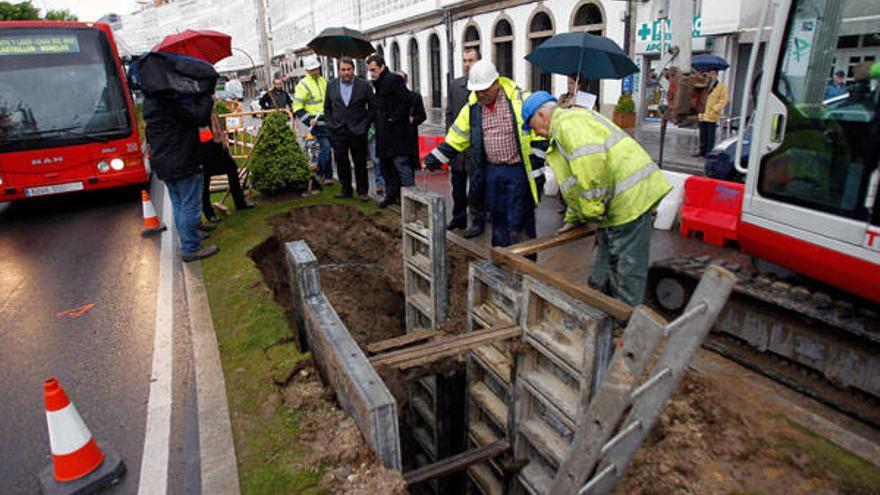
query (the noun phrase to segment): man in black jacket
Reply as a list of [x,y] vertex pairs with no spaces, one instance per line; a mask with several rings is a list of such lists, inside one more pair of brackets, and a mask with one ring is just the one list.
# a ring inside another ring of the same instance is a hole
[[384,58],[378,55],[371,55],[366,61],[376,93],[376,147],[386,184],[385,197],[379,204],[380,208],[399,202],[400,188],[414,186],[414,174],[410,164],[411,145],[410,130],[411,97],[401,77],[390,72],[385,64]]
[[376,103],[372,87],[368,82],[354,76],[354,62],[349,58],[339,59],[339,77],[329,82],[324,105],[324,115],[327,127],[330,131],[332,146],[337,165],[337,173],[343,190],[336,198],[351,198],[353,194],[351,182],[351,166],[349,160],[349,152],[354,163],[356,187],[359,198],[365,202],[368,198],[369,181],[366,162],[367,158],[367,133],[374,119]]
[[289,94],[283,89],[283,81],[279,78],[275,78],[273,81],[273,88],[265,93],[259,100],[260,106],[263,110],[278,109],[282,109],[291,110],[292,100]]
[[[470,210],[471,225],[464,233],[464,238],[472,238],[480,235],[484,232],[485,214],[485,204],[483,184],[482,180],[468,180],[469,173],[475,173],[467,152],[461,154],[450,162],[450,174],[453,204],[452,218],[447,226],[448,231],[468,227],[468,210]],[[478,49],[473,47],[465,49],[462,56],[463,76],[453,80],[449,87],[445,117],[447,133],[452,126],[462,107],[466,106],[470,92],[467,89],[468,75],[471,66],[481,59]]]
[[[419,152],[419,126],[427,120],[427,116],[425,110],[423,100],[421,94],[414,90],[410,90],[411,103],[410,120],[411,129],[410,136],[411,147],[410,150],[410,165],[415,172],[420,169]],[[405,84],[408,84],[408,77],[405,71],[400,71],[396,73],[403,78]]]

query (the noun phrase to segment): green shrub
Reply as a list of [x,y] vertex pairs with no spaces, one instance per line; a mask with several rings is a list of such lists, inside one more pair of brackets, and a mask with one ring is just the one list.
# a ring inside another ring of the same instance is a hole
[[214,107],[218,114],[226,114],[231,113],[231,110],[224,99],[216,99]]
[[308,159],[297,142],[284,113],[279,112],[266,115],[263,120],[263,128],[260,138],[255,147],[249,164],[253,187],[263,195],[269,196],[305,188],[311,175],[308,169]]
[[636,109],[635,108],[635,104],[630,93],[625,93],[620,96],[614,111],[618,113],[634,113]]

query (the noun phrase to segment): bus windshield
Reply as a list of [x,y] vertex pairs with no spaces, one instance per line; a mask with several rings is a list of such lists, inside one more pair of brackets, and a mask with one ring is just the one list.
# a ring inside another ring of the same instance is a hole
[[125,137],[131,134],[132,128],[126,95],[109,42],[102,31],[86,28],[34,28],[5,29],[0,35],[0,151],[20,151],[73,145]]

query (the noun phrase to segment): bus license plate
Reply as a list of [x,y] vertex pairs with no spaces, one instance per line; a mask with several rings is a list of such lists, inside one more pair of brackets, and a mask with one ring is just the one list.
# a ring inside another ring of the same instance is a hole
[[25,196],[28,197],[48,195],[83,190],[83,182],[74,182],[72,183],[68,183],[56,185],[30,188],[25,188]]

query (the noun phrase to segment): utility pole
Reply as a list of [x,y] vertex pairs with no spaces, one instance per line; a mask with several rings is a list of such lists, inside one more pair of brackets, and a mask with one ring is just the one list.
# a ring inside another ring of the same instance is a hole
[[260,36],[260,50],[262,54],[264,69],[264,80],[266,89],[271,88],[272,79],[271,68],[271,60],[272,56],[269,35],[268,19],[265,0],[255,0],[257,4],[258,20],[258,28]]
[[669,2],[669,14],[671,37],[671,45],[673,49],[677,48],[678,53],[673,65],[678,67],[680,73],[689,73],[691,69],[690,63],[692,54],[692,40],[694,9],[694,4],[693,0],[677,0]]

